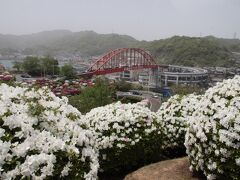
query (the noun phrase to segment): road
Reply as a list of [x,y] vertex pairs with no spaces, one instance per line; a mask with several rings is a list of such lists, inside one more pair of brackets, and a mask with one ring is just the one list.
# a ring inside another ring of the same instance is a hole
[[146,98],[144,99],[148,99],[150,103],[150,110],[154,112],[157,112],[161,105],[161,100],[160,96],[158,97],[153,97],[152,92],[151,94],[147,93],[143,93],[142,96]]
[[[160,94],[157,94],[153,92],[143,91],[133,90],[138,93],[142,95],[135,95],[131,92],[122,92],[118,91],[117,94],[117,96],[131,97],[136,98],[143,99],[147,99],[149,101],[150,105],[150,110],[154,112],[155,112],[160,108],[161,104],[161,98]],[[154,98],[154,95],[158,95],[156,96]]]

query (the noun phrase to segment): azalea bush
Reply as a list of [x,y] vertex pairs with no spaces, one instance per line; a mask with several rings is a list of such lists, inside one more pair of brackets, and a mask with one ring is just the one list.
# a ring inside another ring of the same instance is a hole
[[167,101],[163,103],[157,113],[160,122],[162,122],[163,133],[162,134],[163,141],[162,142],[162,147],[165,151],[167,153],[171,156],[177,156],[185,154],[185,145],[184,147],[185,136],[186,130],[188,126],[188,116],[191,116],[194,111],[196,110],[196,106],[198,103],[201,96],[193,95],[195,94],[191,94],[189,95],[183,96],[177,95],[173,96]]
[[92,147],[94,143],[93,133],[89,130],[85,129],[84,125],[80,123],[81,114],[77,109],[67,104],[67,98],[60,99],[46,88],[34,89],[35,88],[13,87],[1,83],[0,88],[0,179],[19,179],[23,178],[32,179],[39,179],[75,177],[79,179],[96,179],[98,170],[98,151]]
[[107,172],[114,172],[130,170],[133,168],[139,167],[145,164],[156,161],[162,158],[161,153],[161,124],[158,120],[156,114],[152,112],[146,107],[147,103],[133,104],[123,104],[117,101],[117,103],[108,105],[91,110],[90,112],[86,114],[85,119],[87,125],[90,130],[95,131],[96,135],[96,147],[98,147],[100,152],[99,158],[101,170]]
[[186,136],[185,144],[191,165],[190,169],[196,171],[203,171],[208,179],[239,179],[240,175],[240,77],[236,76],[235,78],[223,81],[222,83],[218,83],[215,87],[208,89],[202,99],[200,100],[199,105],[195,112],[189,118],[190,125],[187,131]]

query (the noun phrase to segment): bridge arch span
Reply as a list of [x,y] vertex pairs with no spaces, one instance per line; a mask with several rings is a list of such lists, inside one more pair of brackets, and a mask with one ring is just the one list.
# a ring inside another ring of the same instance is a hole
[[147,52],[142,49],[138,48],[120,48],[111,51],[104,55],[100,58],[88,69],[86,73],[88,74],[97,75],[101,75],[118,72],[122,72],[128,70],[134,70],[150,68],[153,69],[158,67],[158,66],[153,57]]

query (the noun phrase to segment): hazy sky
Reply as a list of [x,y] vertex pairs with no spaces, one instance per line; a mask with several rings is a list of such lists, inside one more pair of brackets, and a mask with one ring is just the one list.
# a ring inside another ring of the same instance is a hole
[[101,33],[117,33],[130,35],[140,40],[147,40],[158,39],[178,35],[199,36],[214,35],[218,37],[222,37],[233,38],[235,32],[240,39],[240,0],[0,0],[0,33],[5,34],[25,34],[38,32],[46,30],[63,29],[67,29],[73,31],[92,30]]

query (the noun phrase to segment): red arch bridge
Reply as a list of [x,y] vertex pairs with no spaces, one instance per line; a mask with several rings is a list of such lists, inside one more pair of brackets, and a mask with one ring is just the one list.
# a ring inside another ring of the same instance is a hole
[[112,73],[121,72],[132,70],[151,69],[158,69],[158,67],[169,67],[167,66],[161,65],[157,65],[157,64],[152,56],[148,53],[142,49],[138,48],[120,48],[111,51],[104,55],[100,58],[84,73],[79,76],[86,76],[90,77],[94,75],[103,75]]
[[166,86],[168,83],[175,83],[177,84],[182,83],[187,84],[197,83],[204,84],[208,82],[208,72],[204,69],[188,67],[181,66],[167,65],[158,65],[150,54],[142,49],[138,48],[120,48],[111,51],[104,55],[100,58],[92,65],[90,67],[85,73],[78,75],[81,77],[85,77],[89,78],[95,75],[104,75],[114,73],[127,71],[131,70],[135,70],[150,69],[149,80],[150,84],[154,84],[158,86],[159,84],[164,83]]

